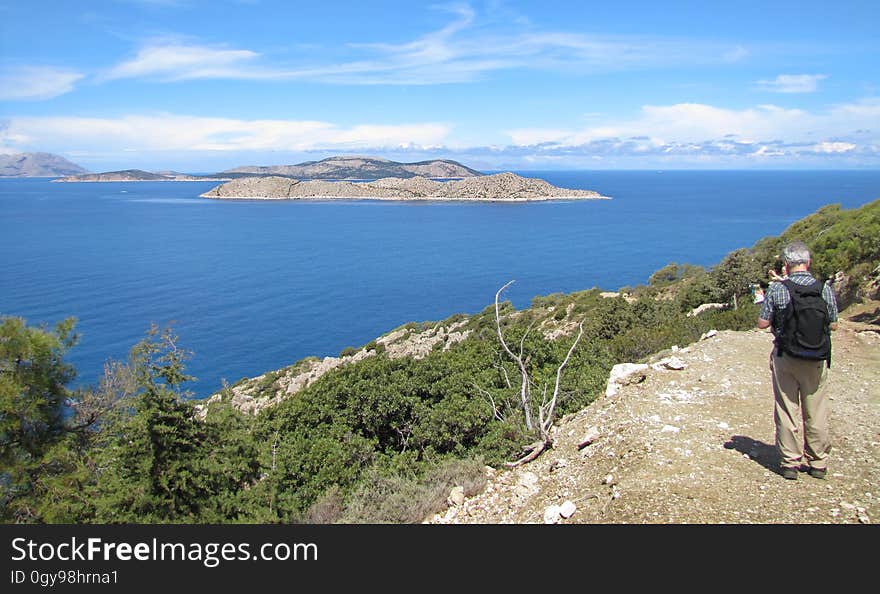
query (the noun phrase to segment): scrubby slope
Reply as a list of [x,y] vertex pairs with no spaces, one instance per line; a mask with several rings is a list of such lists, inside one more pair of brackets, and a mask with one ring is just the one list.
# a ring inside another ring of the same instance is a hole
[[[434,523],[543,523],[549,507],[571,501],[576,507],[568,520],[550,511],[548,521],[571,523],[869,523],[880,518],[880,326],[855,320],[872,320],[879,303],[869,302],[848,311],[834,337],[834,361],[827,385],[832,398],[832,436],[834,443],[827,480],[821,481],[802,473],[798,481],[787,481],[775,472],[777,461],[774,445],[773,404],[768,365],[772,337],[767,331],[724,331],[672,354],[685,364],[685,369],[649,368],[642,382],[621,387],[615,396],[601,398],[585,409],[564,419],[557,427],[555,448],[531,464],[492,476],[484,492],[428,520]],[[593,438],[591,445],[578,449],[587,436]]]

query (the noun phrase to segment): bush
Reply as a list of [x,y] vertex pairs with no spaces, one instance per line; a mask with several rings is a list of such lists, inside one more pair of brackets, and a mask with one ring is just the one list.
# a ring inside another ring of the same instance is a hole
[[396,472],[383,473],[376,470],[370,472],[367,477],[352,494],[340,519],[341,522],[352,524],[407,523],[419,523],[446,507],[446,500],[454,486],[462,486],[466,497],[482,492],[486,482],[483,463],[478,460],[464,460],[446,459],[419,475]]

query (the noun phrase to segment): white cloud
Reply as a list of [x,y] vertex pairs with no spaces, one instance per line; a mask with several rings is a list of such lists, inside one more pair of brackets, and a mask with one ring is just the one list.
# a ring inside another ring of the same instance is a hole
[[75,71],[52,67],[28,67],[11,68],[0,72],[0,100],[44,100],[65,94],[73,90],[75,83],[85,76]]
[[40,147],[44,150],[70,151],[75,150],[98,151],[245,151],[268,150],[304,151],[324,148],[346,150],[376,147],[397,147],[432,146],[443,144],[449,132],[449,126],[441,123],[425,123],[394,125],[362,125],[343,127],[327,122],[286,120],[246,120],[163,114],[159,115],[134,115],[118,118],[52,117],[31,117],[11,118],[0,131],[0,145],[12,147]]
[[757,86],[767,91],[779,93],[812,93],[817,90],[819,81],[826,79],[828,75],[818,74],[804,74],[800,75],[782,74],[771,80],[760,80],[756,82]]
[[258,54],[249,50],[221,49],[195,45],[189,45],[177,42],[154,42],[139,50],[134,58],[117,65],[104,75],[104,79],[113,79],[143,77],[157,77],[164,80],[173,81],[198,78],[233,78],[242,76],[244,72],[243,64],[257,58]]
[[607,122],[602,125],[571,130],[553,129],[520,129],[507,132],[520,152],[536,151],[545,154],[610,154],[635,156],[647,154],[690,156],[699,155],[770,157],[792,157],[805,154],[844,155],[865,155],[875,159],[880,141],[880,99],[867,99],[858,102],[836,105],[822,111],[810,111],[765,105],[739,110],[726,109],[709,105],[688,103],[663,106],[644,106],[636,118]]
[[873,130],[873,136],[880,136],[880,100],[870,99],[853,103],[836,105],[822,112],[816,112],[765,105],[739,110],[722,108],[704,104],[686,103],[663,106],[644,106],[636,118],[627,120],[609,121],[600,126],[569,130],[551,129],[515,129],[507,132],[515,145],[533,145],[544,143],[574,146],[597,140],[612,138],[647,137],[657,143],[674,142],[701,142],[732,137],[742,142],[748,139],[783,139],[788,142],[816,141],[816,137],[830,138],[866,129]]
[[815,144],[812,148],[815,152],[824,153],[845,153],[856,149],[856,145],[852,143],[842,142],[826,142],[828,141]]

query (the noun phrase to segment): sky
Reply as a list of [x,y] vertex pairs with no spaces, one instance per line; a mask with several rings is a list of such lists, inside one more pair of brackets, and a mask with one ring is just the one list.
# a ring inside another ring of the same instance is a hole
[[453,159],[482,170],[623,169],[879,169],[880,159],[880,3],[875,0],[736,2],[495,0],[445,3],[402,1],[313,2],[256,0],[0,0],[0,153],[44,151],[59,154],[91,170],[139,169],[213,172],[237,166],[290,164],[344,154],[370,155],[409,162],[437,158]]

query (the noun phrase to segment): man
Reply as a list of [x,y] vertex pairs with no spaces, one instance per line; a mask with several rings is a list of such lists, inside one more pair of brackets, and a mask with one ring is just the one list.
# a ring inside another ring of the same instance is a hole
[[[756,292],[756,301],[764,300],[757,325],[761,329],[771,328],[776,340],[769,360],[775,400],[774,417],[776,432],[776,444],[780,457],[780,472],[785,479],[796,481],[803,457],[808,462],[810,476],[824,480],[827,470],[828,456],[831,449],[829,426],[830,406],[824,387],[830,360],[830,332],[823,330],[827,335],[827,361],[800,357],[803,353],[791,348],[784,335],[791,336],[792,304],[792,290],[802,295],[812,291],[817,300],[818,282],[809,272],[811,258],[809,250],[803,242],[796,241],[785,246],[782,253],[784,277],[770,270],[771,282],[765,297],[760,287]],[[832,331],[837,329],[838,310],[834,293],[828,284],[821,283],[821,297],[827,309],[828,329]],[[798,427],[803,420],[803,438]]]

